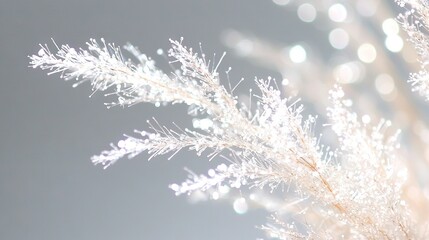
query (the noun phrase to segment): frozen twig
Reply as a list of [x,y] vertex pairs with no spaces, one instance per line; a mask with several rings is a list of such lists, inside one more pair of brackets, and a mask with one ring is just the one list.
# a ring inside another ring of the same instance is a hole
[[[333,222],[337,228],[336,237],[346,234],[354,238],[383,239],[412,239],[414,235],[412,222],[409,218],[407,204],[401,197],[402,184],[406,176],[398,168],[394,158],[396,146],[396,133],[390,137],[386,133],[387,121],[383,121],[368,131],[369,126],[358,121],[357,115],[351,111],[340,87],[335,87],[330,93],[332,105],[328,112],[332,128],[340,142],[338,151],[332,151],[320,144],[320,137],[315,137],[314,128],[316,117],[303,115],[303,107],[298,100],[283,97],[271,78],[267,80],[255,79],[260,94],[252,95],[256,100],[255,110],[238,107],[237,99],[220,84],[218,69],[219,64],[210,63],[190,49],[182,45],[182,41],[171,41],[172,46],[168,53],[172,64],[179,63],[181,70],[169,75],[156,68],[154,62],[131,45],[125,47],[139,60],[138,65],[124,58],[120,49],[111,44],[99,45],[94,39],[88,43],[88,50],[76,50],[66,45],[61,46],[54,55],[44,44],[38,54],[31,56],[31,65],[54,73],[59,72],[64,79],[78,79],[78,84],[88,80],[96,91],[109,91],[118,97],[117,105],[126,106],[141,102],[158,103],[183,103],[196,108],[196,112],[200,118],[194,123],[194,129],[171,129],[151,121],[151,132],[135,131],[140,137],[127,136],[99,155],[92,158],[93,163],[109,166],[122,157],[133,157],[146,150],[153,157],[166,154],[173,156],[182,149],[194,150],[198,155],[205,154],[211,159],[226,150],[235,158],[229,165],[223,164],[209,171],[207,176],[191,173],[185,183],[169,185],[178,195],[207,190],[224,185],[235,188],[244,186],[275,189],[279,186],[292,185],[294,190],[300,197],[312,199],[319,215]],[[298,238],[312,237],[316,231],[308,224],[308,230],[301,234],[293,224],[291,228],[277,230],[267,227],[281,239],[291,236]]]

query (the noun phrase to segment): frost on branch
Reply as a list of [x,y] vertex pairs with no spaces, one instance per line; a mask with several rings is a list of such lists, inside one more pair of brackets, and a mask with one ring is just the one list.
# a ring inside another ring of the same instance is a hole
[[[396,141],[398,132],[389,137],[387,127],[391,126],[389,121],[382,120],[379,124],[370,129],[358,120],[357,114],[349,110],[350,100],[343,99],[344,93],[340,88],[335,88],[331,93],[332,107],[328,109],[328,115],[332,123],[332,128],[337,135],[340,142],[340,148],[338,154],[341,161],[341,170],[335,178],[333,189],[337,189],[335,198],[342,207],[345,220],[351,223],[364,232],[363,236],[378,236],[378,238],[412,238],[414,234],[412,229],[406,204],[401,198],[402,185],[406,179],[405,169],[395,160],[395,150],[398,146]],[[366,222],[367,226],[361,226],[362,222]]]
[[413,85],[413,90],[418,92],[428,100],[429,100],[429,73],[427,67],[429,63],[429,37],[428,33],[429,27],[429,3],[425,0],[395,0],[400,6],[410,8],[403,13],[399,14],[398,19],[409,38],[408,39],[414,46],[419,57],[420,67],[421,68],[419,72],[410,74],[409,82]]
[[201,83],[193,81],[185,76],[169,76],[165,74],[156,67],[154,61],[141,52],[135,47],[128,43],[124,48],[128,51],[138,60],[137,64],[129,60],[125,60],[123,55],[121,49],[112,44],[108,44],[102,39],[102,46],[96,40],[92,39],[87,43],[87,50],[81,49],[77,50],[66,45],[57,46],[57,53],[52,53],[46,45],[42,45],[37,55],[30,56],[32,67],[48,70],[49,74],[60,73],[65,80],[75,79],[78,81],[72,86],[76,86],[88,80],[91,84],[94,92],[99,91],[109,91],[106,95],[117,95],[117,102],[106,105],[116,105],[127,106],[142,102],[146,102],[157,103],[161,102],[193,104],[206,107],[207,102],[199,102],[204,99]]
[[301,231],[293,224],[286,225],[278,224],[279,228],[263,227],[281,239],[287,239],[286,235],[302,238],[321,236],[378,239],[413,238],[414,234],[406,204],[401,198],[402,185],[406,175],[398,170],[395,159],[396,133],[390,137],[386,129],[389,124],[386,120],[371,128],[357,119],[357,115],[349,109],[349,101],[343,99],[344,93],[338,86],[331,91],[332,106],[328,111],[332,129],[338,137],[339,149],[335,152],[320,144],[320,137],[315,137],[314,128],[316,117],[303,115],[303,108],[298,101],[282,97],[279,89],[275,87],[273,79],[263,80],[255,79],[258,94],[251,92],[255,107],[238,107],[237,99],[221,85],[218,70],[219,64],[210,63],[202,56],[183,46],[181,41],[171,41],[172,46],[167,54],[172,58],[171,63],[180,65],[180,70],[169,75],[156,68],[154,62],[131,45],[124,47],[138,60],[138,64],[124,58],[120,49],[111,44],[99,45],[94,39],[88,43],[88,50],[76,50],[66,45],[57,48],[58,53],[51,53],[47,46],[43,46],[38,55],[31,56],[31,65],[54,73],[59,72],[64,79],[78,78],[78,84],[88,80],[95,91],[109,91],[118,97],[117,105],[125,106],[141,102],[158,103],[184,103],[196,110],[193,130],[177,126],[173,129],[161,125],[155,120],[149,121],[151,131],[135,131],[139,137],[127,136],[99,155],[92,157],[93,164],[101,164],[107,167],[124,157],[131,158],[145,151],[153,157],[166,154],[172,157],[180,150],[187,149],[212,159],[223,153],[229,153],[230,162],[209,170],[207,175],[200,175],[190,172],[189,178],[180,184],[173,184],[169,186],[178,195],[224,186],[235,188],[245,187],[262,189],[267,186],[272,193],[279,186],[285,186],[302,199],[309,199],[311,203],[300,212],[304,224],[310,215],[315,222],[305,223],[307,229]]

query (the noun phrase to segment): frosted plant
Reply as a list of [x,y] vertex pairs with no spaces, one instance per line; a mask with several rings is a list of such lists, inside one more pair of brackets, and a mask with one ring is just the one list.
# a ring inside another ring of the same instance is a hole
[[409,82],[413,85],[413,90],[418,92],[428,100],[429,100],[429,73],[427,69],[429,62],[429,38],[428,34],[429,26],[429,3],[425,0],[395,0],[402,7],[411,8],[398,16],[399,21],[406,32],[408,34],[409,40],[414,46],[419,57],[420,66],[421,68],[419,72],[410,74]]
[[[172,40],[168,55],[171,59],[170,63],[179,65],[179,70],[172,73],[165,73],[156,67],[154,61],[129,44],[123,48],[136,58],[136,63],[123,57],[122,49],[101,39],[102,45],[92,38],[87,44],[87,50],[71,48],[67,45],[57,46],[54,54],[46,45],[42,45],[37,55],[30,56],[32,67],[48,70],[49,74],[60,73],[65,80],[76,79],[75,86],[87,81],[92,85],[93,91],[105,91],[107,95],[117,95],[117,101],[106,105],[130,106],[142,102],[157,104],[187,104],[194,115],[193,128],[167,128],[155,120],[149,121],[150,130],[137,131],[131,136],[127,136],[96,156],[92,157],[92,162],[107,167],[124,157],[132,158],[145,151],[153,157],[166,154],[171,158],[178,152],[185,149],[195,151],[197,155],[205,155],[210,160],[224,156],[229,160],[208,171],[206,175],[189,172],[189,178],[182,183],[169,185],[176,195],[240,188],[266,190],[268,200],[276,192],[285,192],[286,196],[272,211],[277,213],[271,222],[261,227],[271,237],[282,239],[409,239],[424,238],[426,222],[418,217],[423,213],[416,212],[414,196],[421,193],[419,186],[408,178],[406,164],[398,150],[398,132],[390,129],[391,122],[383,119],[377,124],[369,124],[365,117],[361,118],[351,107],[352,101],[346,98],[343,89],[335,84],[329,92],[329,105],[326,115],[329,128],[332,132],[338,145],[332,149],[322,144],[322,138],[315,132],[316,117],[303,114],[303,107],[299,100],[283,97],[274,79],[255,79],[257,91],[250,91],[249,104],[240,103],[234,93],[235,86],[227,88],[222,85],[218,68],[223,57],[217,62],[207,61],[203,53],[198,54],[178,41]],[[404,27],[413,39],[411,32],[423,34],[415,25],[409,24]],[[283,222],[283,213],[293,215],[293,221]],[[411,188],[415,195],[404,194],[404,190]],[[422,49],[419,53],[423,58],[425,46],[419,45]],[[425,39],[419,38],[415,44],[423,44]]]

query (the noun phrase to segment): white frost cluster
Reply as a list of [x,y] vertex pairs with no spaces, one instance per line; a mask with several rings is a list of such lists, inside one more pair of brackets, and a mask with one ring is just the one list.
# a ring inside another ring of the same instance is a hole
[[[190,49],[183,46],[181,41],[171,41],[172,47],[168,52],[172,63],[179,63],[181,71],[168,75],[156,68],[153,61],[130,44],[124,47],[136,57],[138,64],[124,59],[120,49],[111,44],[99,44],[94,39],[88,43],[88,50],[76,50],[66,45],[57,48],[57,53],[53,53],[44,45],[37,55],[30,56],[32,66],[48,70],[52,73],[59,72],[64,79],[78,79],[78,84],[88,80],[96,91],[109,91],[118,96],[117,104],[124,106],[141,102],[160,103],[184,103],[195,109],[195,113],[203,118],[194,123],[197,129],[167,128],[154,121],[150,122],[152,132],[136,131],[140,137],[127,136],[99,155],[92,158],[93,163],[108,166],[126,156],[131,158],[146,150],[152,156],[168,154],[172,157],[181,149],[194,150],[199,155],[206,154],[211,160],[223,152],[228,152],[232,158],[229,165],[221,164],[206,175],[191,174],[184,183],[170,185],[177,195],[203,191],[222,186],[237,188],[245,186],[263,188],[267,186],[273,191],[279,186],[286,186],[304,199],[311,199],[308,210],[302,211],[304,230],[292,224],[284,224],[279,220],[276,225],[262,227],[280,239],[329,237],[336,238],[340,236],[352,239],[414,239],[416,232],[406,203],[401,197],[402,186],[406,176],[398,167],[398,162],[394,159],[396,148],[396,134],[389,136],[386,129],[389,125],[386,120],[371,128],[360,121],[356,113],[352,112],[341,88],[336,86],[331,92],[331,106],[327,112],[333,129],[340,143],[338,151],[331,151],[319,144],[320,138],[314,136],[315,116],[303,117],[303,106],[297,101],[282,97],[280,90],[273,86],[273,79],[255,81],[260,93],[250,96],[257,100],[254,108],[238,107],[237,101],[232,92],[221,85],[219,80],[218,65],[208,62]],[[329,228],[320,227],[322,223]]]
[[413,90],[418,92],[428,100],[429,100],[429,74],[428,70],[429,60],[429,37],[428,33],[429,27],[429,3],[425,0],[394,0],[402,7],[410,8],[408,10],[398,16],[398,19],[403,28],[408,35],[409,39],[408,39],[413,45],[416,50],[419,57],[420,67],[420,71],[410,74],[409,82],[413,85]]

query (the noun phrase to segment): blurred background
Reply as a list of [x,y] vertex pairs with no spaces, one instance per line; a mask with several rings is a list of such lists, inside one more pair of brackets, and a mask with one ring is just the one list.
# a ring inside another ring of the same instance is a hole
[[148,155],[142,155],[130,160],[124,159],[106,170],[92,164],[89,158],[136,129],[147,129],[146,120],[155,117],[162,123],[175,122],[185,127],[192,119],[186,115],[186,106],[156,108],[148,104],[141,104],[128,108],[117,107],[107,110],[103,103],[111,101],[96,93],[90,100],[91,88],[86,84],[73,90],[71,82],[63,82],[58,75],[46,76],[46,72],[28,68],[28,55],[37,53],[40,43],[51,43],[51,37],[59,44],[68,44],[75,48],[84,47],[89,38],[104,38],[119,45],[131,42],[157,61],[158,65],[168,70],[167,60],[156,54],[158,48],[168,50],[169,40],[184,37],[184,44],[197,49],[200,41],[207,56],[228,52],[220,68],[226,70],[231,67],[229,75],[232,83],[245,79],[240,88],[244,94],[255,78],[275,77],[288,95],[300,95],[310,113],[323,113],[326,106],[328,89],[336,82],[344,84],[347,91],[356,102],[356,111],[378,117],[383,116],[391,119],[405,130],[403,141],[414,148],[406,148],[405,152],[419,157],[412,164],[417,169],[426,164],[424,143],[427,139],[426,114],[421,110],[422,101],[406,84],[408,73],[417,69],[415,56],[392,19],[397,11],[392,1],[363,0],[347,1],[298,1],[276,0],[272,1],[146,0],[103,1],[89,0],[0,0],[0,239],[104,239],[255,239],[264,235],[256,227],[265,223],[269,214],[260,208],[250,208],[245,214],[237,214],[229,202],[220,200],[190,204],[185,196],[176,197],[167,185],[180,182],[186,178],[185,166],[203,174],[211,163],[189,152],[183,151],[170,161],[162,157],[147,161]]

